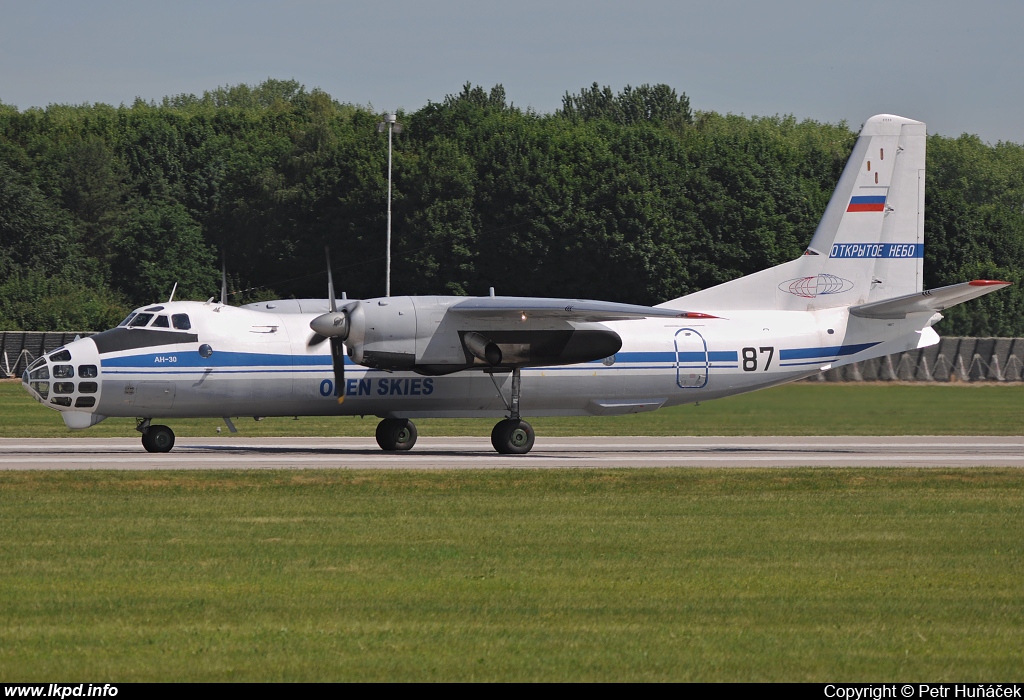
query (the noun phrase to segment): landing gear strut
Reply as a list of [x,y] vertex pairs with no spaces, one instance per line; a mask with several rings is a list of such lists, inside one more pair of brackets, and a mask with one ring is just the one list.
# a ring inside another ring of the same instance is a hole
[[142,445],[149,453],[163,453],[170,452],[174,445],[175,441],[175,436],[173,432],[169,427],[162,425],[150,425],[151,419],[146,418],[140,421],[136,428],[142,435]]
[[520,418],[521,370],[516,366],[513,370],[512,381],[512,392],[510,400],[506,405],[509,410],[509,418],[501,421],[492,429],[491,438],[492,445],[496,451],[502,454],[527,454],[532,448],[535,441],[535,433],[531,425]]
[[417,439],[418,433],[415,425],[410,419],[384,419],[378,425],[376,431],[376,441],[383,451],[407,451],[413,447]]

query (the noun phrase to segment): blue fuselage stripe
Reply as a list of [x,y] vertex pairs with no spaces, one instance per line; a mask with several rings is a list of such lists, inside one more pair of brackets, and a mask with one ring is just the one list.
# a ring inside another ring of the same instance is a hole
[[854,354],[870,348],[880,343],[874,342],[872,343],[866,343],[816,348],[784,349],[780,351],[780,360],[784,361],[788,360],[841,357]]
[[[331,367],[331,358],[327,355],[314,356],[233,352],[215,352],[210,358],[203,358],[194,352],[168,352],[162,353],[103,358],[100,363],[104,371],[113,374],[129,374],[138,372],[192,374],[199,372],[234,373],[254,372],[267,373],[293,372],[298,373],[315,373],[327,370]],[[635,369],[659,369],[671,366],[709,365],[717,369],[736,368],[738,361],[738,351],[687,351],[683,352],[627,352],[617,353],[612,367]],[[842,357],[860,352],[879,344],[878,342],[813,348],[782,349],[779,353],[779,361],[812,360]],[[345,364],[356,369],[362,368],[346,356]],[[539,368],[552,371],[556,367]],[[591,368],[596,363],[587,363]]]

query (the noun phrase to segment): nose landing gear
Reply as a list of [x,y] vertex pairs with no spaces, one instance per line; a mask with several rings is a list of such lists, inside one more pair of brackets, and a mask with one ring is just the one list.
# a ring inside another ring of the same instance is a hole
[[140,421],[135,429],[142,434],[142,444],[146,451],[152,453],[165,453],[170,452],[174,445],[175,441],[175,436],[172,430],[168,426],[160,425],[151,425],[149,418]]

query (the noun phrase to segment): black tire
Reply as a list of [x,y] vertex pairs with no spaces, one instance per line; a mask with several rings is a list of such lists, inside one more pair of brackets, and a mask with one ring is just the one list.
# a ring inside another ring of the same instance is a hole
[[507,419],[498,423],[492,431],[491,438],[492,445],[496,451],[502,454],[527,454],[532,448],[535,441],[535,432],[531,425],[524,420]]
[[415,424],[411,420],[405,419],[384,419],[377,426],[375,437],[380,448],[385,451],[406,451],[412,449],[416,442],[418,434]]
[[161,425],[151,425],[142,437],[142,444],[147,451],[153,453],[165,453],[170,452],[174,445],[175,441],[175,436],[173,432],[169,427]]

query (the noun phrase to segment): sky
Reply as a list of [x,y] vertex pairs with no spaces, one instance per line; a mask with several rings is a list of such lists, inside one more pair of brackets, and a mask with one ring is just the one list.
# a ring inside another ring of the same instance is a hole
[[848,3],[831,0],[645,0],[389,1],[367,2],[215,0],[165,2],[101,0],[0,0],[0,102],[23,109],[55,103],[131,103],[138,97],[149,100],[271,78],[297,80],[309,89],[320,88],[341,102],[412,111],[460,90],[467,81],[487,88],[502,83],[511,103],[543,113],[559,109],[562,96],[596,83],[620,90],[626,85],[665,83],[690,97],[694,109],[748,115],[792,114],[797,118],[846,123],[855,130],[872,114],[888,112],[927,122],[929,132],[952,136],[970,132],[993,144],[1001,140],[1024,144],[1024,3],[1017,0],[856,0]]

